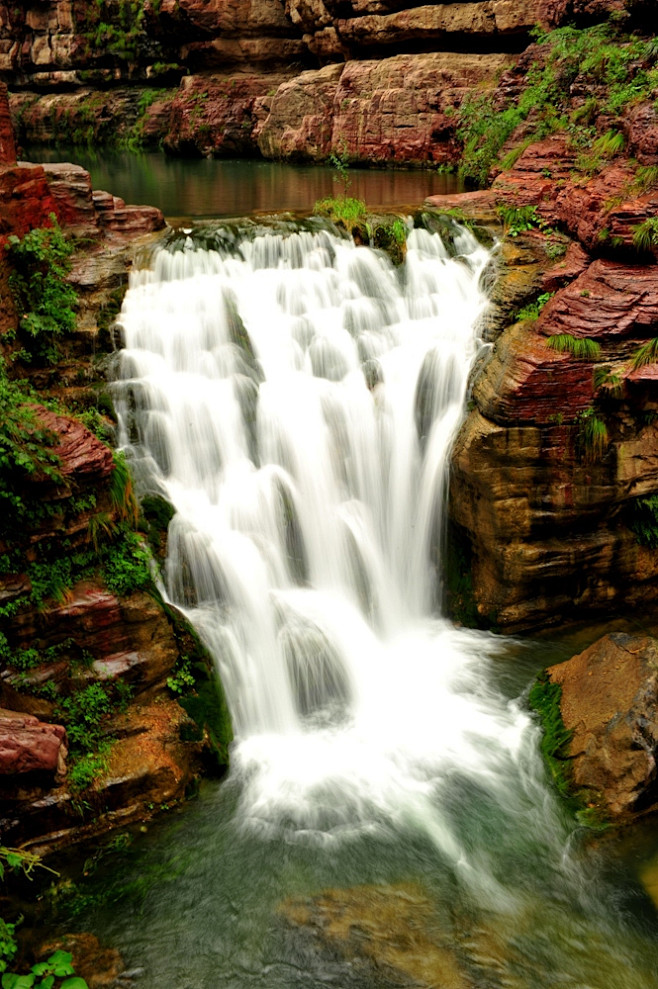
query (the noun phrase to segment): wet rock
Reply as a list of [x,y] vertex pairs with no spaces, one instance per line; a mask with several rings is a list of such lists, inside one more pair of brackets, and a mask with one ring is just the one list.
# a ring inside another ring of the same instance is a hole
[[657,553],[638,544],[635,536],[622,522],[622,507],[633,498],[658,491],[658,432],[653,423],[619,438],[612,435],[602,455],[589,458],[581,444],[579,423],[563,422],[563,408],[572,400],[567,390],[561,390],[553,405],[553,419],[542,426],[512,422],[500,426],[475,410],[468,416],[455,441],[452,462],[450,512],[463,531],[469,547],[475,606],[483,624],[508,629],[536,627],[598,613],[606,615],[618,608],[650,604],[654,600],[658,568]]
[[153,701],[132,705],[124,714],[115,714],[112,727],[115,740],[109,752],[107,768],[83,794],[72,794],[65,784],[48,790],[20,785],[18,777],[8,775],[0,796],[0,826],[5,841],[44,854],[102,835],[113,829],[149,819],[164,806],[169,807],[183,798],[187,787],[199,772],[203,742],[184,742],[180,740],[181,726],[187,722],[187,715],[175,701],[160,697]]
[[111,449],[99,440],[79,421],[55,413],[42,406],[37,405],[33,407],[40,423],[46,429],[57,435],[57,442],[52,449],[60,461],[59,469],[65,477],[78,480],[90,478],[98,482],[110,476],[114,469],[114,461]]
[[560,708],[565,727],[572,733],[569,750],[574,786],[588,792],[593,802],[602,807],[613,819],[622,820],[653,807],[658,803],[658,775],[656,767],[658,747],[658,643],[654,638],[617,633],[604,637],[570,660],[548,670],[550,681],[561,686]]
[[132,238],[162,230],[166,225],[164,217],[159,208],[147,206],[119,206],[116,202],[111,210],[102,210],[100,217],[100,224],[105,232],[110,232],[115,235]]
[[63,726],[55,724],[46,724],[31,716],[0,708],[0,775],[20,774],[32,772],[48,772],[62,776],[66,768],[66,731]]
[[[308,900],[285,901],[278,909],[295,935],[296,948],[310,968],[318,963],[318,948],[323,949],[327,958],[320,957],[324,972],[328,963],[334,969],[337,983],[358,989],[365,985],[396,987],[414,986],[427,987],[441,986],[447,989],[474,989],[475,984],[460,963],[449,918],[438,913],[436,906],[419,886],[403,884],[332,889]],[[312,940],[312,955],[305,945],[305,940]]]
[[57,938],[41,943],[35,951],[36,961],[44,961],[58,949],[72,954],[72,965],[77,976],[85,980],[90,989],[110,989],[117,985],[117,981],[124,971],[124,965],[121,955],[117,949],[102,946],[95,935],[88,933],[69,933]]

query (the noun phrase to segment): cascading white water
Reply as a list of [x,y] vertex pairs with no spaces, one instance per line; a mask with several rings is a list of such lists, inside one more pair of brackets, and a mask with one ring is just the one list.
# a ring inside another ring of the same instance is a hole
[[142,486],[165,494],[178,510],[170,526],[166,584],[171,600],[185,607],[217,658],[237,733],[232,771],[243,779],[240,814],[251,825],[328,839],[369,828],[416,827],[430,835],[447,861],[503,900],[486,848],[465,841],[448,810],[460,779],[482,791],[502,814],[550,842],[553,831],[528,735],[533,729],[527,716],[488,685],[487,669],[497,649],[494,638],[455,628],[433,614],[439,591],[429,551],[441,538],[449,448],[464,407],[469,367],[479,347],[476,325],[487,302],[480,282],[489,257],[466,230],[455,234],[453,258],[439,236],[420,229],[409,233],[406,263],[397,271],[384,256],[323,231],[251,235],[232,251],[198,249],[190,238],[176,251],[160,250],[152,267],[134,273],[120,319],[126,337],[117,392],[123,435]]

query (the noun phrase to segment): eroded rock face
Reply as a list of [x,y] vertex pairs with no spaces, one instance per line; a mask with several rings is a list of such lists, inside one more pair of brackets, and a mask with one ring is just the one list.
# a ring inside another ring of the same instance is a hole
[[574,786],[587,792],[592,800],[613,818],[622,820],[652,807],[658,802],[658,775],[656,765],[658,750],[658,643],[654,638],[616,633],[605,636],[579,655],[548,670],[550,681],[561,686],[560,708],[565,727],[573,733],[569,746]]
[[[13,86],[12,106],[24,141],[74,140],[110,140],[118,134],[130,141],[162,142],[173,153],[225,156],[262,155],[275,158],[325,158],[332,152],[347,153],[354,162],[456,163],[459,155],[455,111],[467,93],[500,86],[512,93],[522,90],[527,64],[516,64],[537,23],[549,28],[576,18],[588,24],[619,8],[622,0],[531,0],[524,4],[503,0],[416,5],[400,0],[208,0],[144,2],[128,33],[118,16],[119,4],[31,0],[21,8],[0,3],[0,72]],[[628,123],[628,138],[642,161],[652,154],[654,122],[644,112]],[[135,84],[168,88],[147,107],[141,106]],[[327,76],[318,71],[333,62],[345,71]]]
[[[658,334],[658,269],[655,249],[640,252],[634,240],[637,227],[658,212],[656,189],[638,194],[630,161],[606,162],[591,176],[574,171],[574,154],[560,134],[528,146],[509,171],[500,173],[487,192],[431,199],[435,208],[457,210],[479,222],[496,222],[496,211],[531,210],[542,228],[503,238],[490,310],[483,321],[482,334],[495,344],[492,353],[474,369],[471,410],[454,444],[450,510],[472,556],[473,598],[481,623],[521,629],[653,601],[658,577],[657,553],[639,543],[631,527],[636,499],[658,494],[658,445],[652,418],[658,409],[656,364],[633,369],[638,349]],[[519,312],[528,317],[516,324]]]

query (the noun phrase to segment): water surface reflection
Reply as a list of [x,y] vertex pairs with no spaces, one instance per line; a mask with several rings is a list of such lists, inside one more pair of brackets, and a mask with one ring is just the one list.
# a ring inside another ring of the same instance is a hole
[[[179,218],[216,218],[246,215],[255,211],[311,211],[315,200],[342,193],[342,184],[336,182],[336,172],[330,166],[287,164],[254,160],[172,159],[161,153],[96,152],[92,149],[64,145],[51,148],[25,148],[24,160],[40,162],[70,161],[81,165],[91,173],[93,188],[107,190],[131,203],[159,206],[169,221]],[[427,196],[459,191],[460,185],[456,177],[431,171],[354,169],[349,172],[349,195],[365,200],[371,208],[421,204]]]

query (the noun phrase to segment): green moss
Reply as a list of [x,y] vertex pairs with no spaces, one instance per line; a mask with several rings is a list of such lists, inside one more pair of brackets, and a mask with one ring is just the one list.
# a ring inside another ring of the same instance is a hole
[[537,679],[530,692],[528,700],[530,708],[538,715],[543,732],[540,748],[554,785],[563,797],[568,798],[572,797],[572,766],[569,753],[569,747],[573,732],[566,729],[562,717],[560,705],[562,690],[561,686],[550,681],[547,672],[543,671]]
[[140,527],[145,533],[152,551],[155,557],[162,559],[166,556],[167,533],[169,524],[175,513],[175,508],[163,497],[159,495],[146,495],[141,501],[141,512]]
[[326,216],[335,223],[350,229],[354,224],[365,223],[367,212],[366,204],[361,200],[351,197],[344,196],[340,197],[329,197],[316,201],[313,211],[316,215]]
[[226,771],[229,761],[229,745],[233,738],[232,724],[224,691],[212,657],[186,618],[176,609],[163,603],[163,608],[175,635],[179,654],[179,658],[170,678],[170,688],[196,728],[189,724],[183,726],[182,734],[189,739],[207,738],[210,751],[209,770],[221,775]]
[[574,732],[567,729],[563,720],[560,706],[562,691],[561,686],[551,681],[545,669],[539,675],[530,691],[528,699],[529,707],[536,713],[543,732],[540,744],[540,750],[554,786],[580,825],[591,830],[605,830],[609,825],[604,811],[591,792],[586,789],[576,787],[573,780],[573,770],[570,753],[570,744]]
[[482,619],[477,609],[472,576],[472,548],[466,532],[454,522],[450,522],[446,534],[444,560],[445,560],[443,576],[447,612],[450,618],[458,624],[470,628],[478,628],[483,626]]
[[639,544],[651,549],[658,549],[658,495],[652,495],[648,497],[633,499],[629,504],[627,511],[628,524]]

